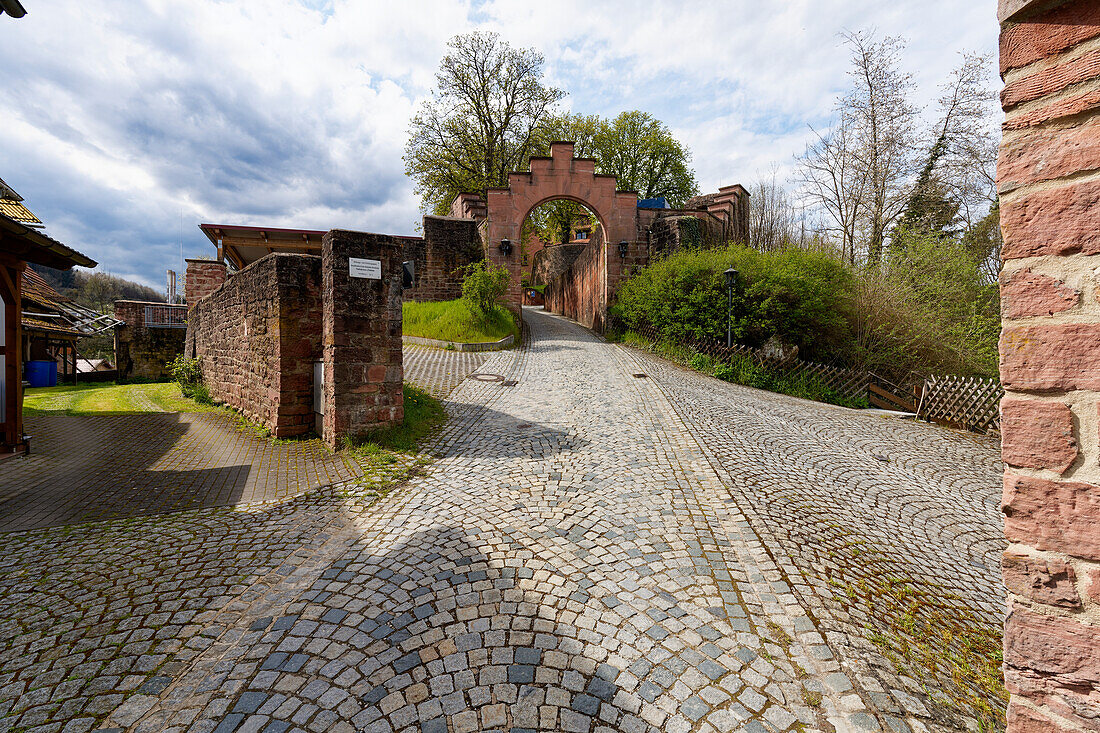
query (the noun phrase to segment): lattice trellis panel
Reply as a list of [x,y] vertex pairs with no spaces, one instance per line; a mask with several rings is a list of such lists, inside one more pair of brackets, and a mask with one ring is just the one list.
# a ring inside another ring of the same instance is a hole
[[975,377],[965,377],[946,375],[930,377],[925,383],[918,416],[938,421],[947,422],[972,430],[983,432],[993,429],[999,430],[999,404],[1005,390],[997,381]]

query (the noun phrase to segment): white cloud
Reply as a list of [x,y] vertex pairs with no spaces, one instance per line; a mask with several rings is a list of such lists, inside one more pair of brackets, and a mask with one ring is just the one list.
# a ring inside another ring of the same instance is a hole
[[572,93],[566,104],[576,111],[613,115],[625,109],[645,109],[666,122],[690,146],[702,188],[749,181],[775,164],[785,171],[807,138],[807,124],[823,124],[846,77],[847,56],[836,35],[842,30],[869,27],[911,39],[905,60],[927,104],[963,49],[993,52],[996,38],[993,1],[965,5],[954,0],[899,3],[791,0],[787,2],[674,2],[645,6],[630,2],[488,0],[479,4],[433,0],[412,3],[176,0],[93,2],[59,0],[33,4],[21,21],[0,16],[0,63],[7,72],[0,116],[7,123],[0,147],[0,175],[24,195],[56,236],[96,258],[110,271],[160,286],[164,268],[178,266],[179,218],[183,213],[185,254],[210,252],[196,225],[200,220],[312,227],[343,226],[398,233],[412,233],[418,220],[417,203],[400,161],[408,119],[428,91],[448,37],[478,27],[498,31],[514,45],[538,47],[546,57],[548,80]]

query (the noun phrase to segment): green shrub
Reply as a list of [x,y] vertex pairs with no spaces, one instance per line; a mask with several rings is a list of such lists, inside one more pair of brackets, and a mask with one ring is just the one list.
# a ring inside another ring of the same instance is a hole
[[181,355],[166,364],[172,377],[178,384],[183,395],[192,399],[201,404],[212,404],[212,400],[208,389],[202,379],[201,361],[197,358],[188,359]]
[[697,340],[725,341],[728,312],[724,271],[731,267],[739,271],[741,282],[734,295],[732,331],[736,341],[758,347],[773,336],[799,347],[803,357],[825,360],[841,355],[850,341],[849,317],[852,302],[853,276],[844,265],[825,253],[801,250],[759,252],[737,244],[721,249],[681,251],[640,271],[621,286],[611,314],[630,330],[655,334],[658,339],[686,343]]
[[706,354],[697,353],[689,358],[688,365],[694,370],[709,374],[714,370],[714,359]]
[[467,265],[464,269],[465,274],[462,288],[463,298],[474,313],[485,314],[490,313],[497,302],[506,292],[510,283],[511,275],[506,267],[489,265],[483,260]]

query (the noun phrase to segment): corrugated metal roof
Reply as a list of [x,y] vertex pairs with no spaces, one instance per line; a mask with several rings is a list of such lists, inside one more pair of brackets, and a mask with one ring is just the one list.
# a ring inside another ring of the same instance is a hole
[[[32,268],[27,268],[23,274],[23,291],[22,296],[24,312],[52,311],[63,317],[53,321],[55,326],[61,324],[78,335],[93,335],[123,323],[121,320],[99,313],[60,294],[53,288]],[[24,315],[24,324],[32,317]],[[32,319],[41,323],[41,319]]]

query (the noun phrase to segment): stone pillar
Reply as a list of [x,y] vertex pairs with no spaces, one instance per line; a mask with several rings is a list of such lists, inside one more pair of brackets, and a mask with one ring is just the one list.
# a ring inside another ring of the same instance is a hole
[[[402,311],[401,241],[395,237],[333,229],[324,235],[322,242],[322,286],[324,386],[323,438],[330,448],[338,448],[343,438],[355,438],[373,429],[399,423],[403,420]],[[356,277],[351,275],[349,265],[350,258],[366,261],[363,271],[379,277]]]
[[1100,4],[1093,0],[1000,0],[1002,103],[1006,113],[998,169],[1003,237],[1001,375],[1007,394],[1002,404],[1003,456],[1006,463],[1003,504],[1009,545],[1002,570],[1009,597],[1004,639],[1006,684],[1011,696],[1008,712],[1009,731],[1095,731],[1100,729],[1100,349],[1100,44]]
[[189,306],[194,305],[197,301],[218,289],[227,281],[227,271],[225,263],[219,261],[196,259],[186,259],[187,266],[185,280],[185,300]]

